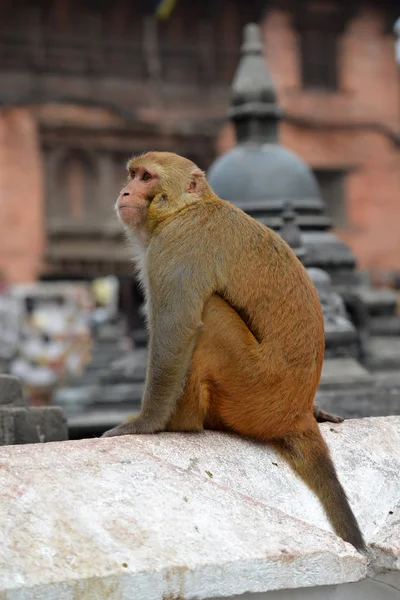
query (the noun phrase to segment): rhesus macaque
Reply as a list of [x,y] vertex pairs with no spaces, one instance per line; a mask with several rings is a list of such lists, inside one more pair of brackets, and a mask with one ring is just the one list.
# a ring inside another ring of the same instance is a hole
[[103,435],[109,436],[167,431],[200,431],[207,429],[229,431],[272,444],[318,496],[336,532],[359,550],[365,551],[364,541],[315,419],[337,421],[341,420],[313,406],[314,397],[320,378],[324,354],[324,328],[322,311],[316,290],[305,269],[282,238],[228,202],[218,198],[208,184],[202,171],[192,162],[175,154],[151,152],[130,160],[128,164],[129,178],[116,203],[116,210],[133,244],[134,256],[147,299],[149,342],[149,359],[141,412]]

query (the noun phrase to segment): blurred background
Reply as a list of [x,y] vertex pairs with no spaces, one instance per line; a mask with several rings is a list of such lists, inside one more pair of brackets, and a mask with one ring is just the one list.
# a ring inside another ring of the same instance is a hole
[[71,423],[99,390],[98,374],[127,354],[130,358],[129,367],[119,365],[126,377],[114,399],[129,398],[135,384],[140,395],[141,376],[135,377],[133,363],[143,371],[146,342],[141,311],[142,297],[134,279],[130,257],[112,208],[125,178],[125,163],[132,154],[154,149],[174,151],[191,159],[205,170],[220,156],[236,145],[235,129],[227,117],[234,75],[238,65],[244,25],[251,22],[260,24],[264,56],[283,116],[279,124],[279,142],[308,164],[316,180],[335,234],[356,256],[358,268],[367,274],[373,287],[400,288],[400,51],[396,52],[396,30],[400,37],[399,0],[0,0],[0,372],[11,372],[22,378],[30,404],[39,405],[59,401],[70,407]]

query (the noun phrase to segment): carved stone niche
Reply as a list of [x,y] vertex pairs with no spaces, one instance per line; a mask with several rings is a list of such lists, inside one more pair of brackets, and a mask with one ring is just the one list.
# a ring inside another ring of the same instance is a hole
[[89,234],[95,231],[102,233],[107,229],[107,223],[114,221],[112,206],[117,187],[114,183],[115,178],[115,164],[112,155],[108,153],[76,147],[61,147],[49,148],[45,153],[46,174],[47,218],[47,229],[50,236],[61,234]]
[[127,251],[122,239],[121,228],[114,214],[114,202],[126,177],[125,160],[118,151],[101,148],[86,148],[78,143],[69,145],[61,144],[48,145],[44,147],[45,178],[46,184],[46,205],[47,255],[50,271],[70,274],[78,269],[84,275],[97,275],[101,273],[120,271],[115,267],[120,263],[129,270]]

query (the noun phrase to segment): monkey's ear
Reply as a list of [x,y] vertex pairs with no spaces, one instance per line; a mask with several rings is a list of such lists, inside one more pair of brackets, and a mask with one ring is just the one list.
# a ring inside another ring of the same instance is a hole
[[186,187],[186,191],[190,193],[201,193],[203,190],[204,172],[197,168],[191,172],[190,176],[190,180]]

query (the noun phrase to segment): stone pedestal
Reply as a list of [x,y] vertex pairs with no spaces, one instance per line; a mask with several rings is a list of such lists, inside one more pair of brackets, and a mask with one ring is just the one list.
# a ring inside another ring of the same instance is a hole
[[29,444],[41,442],[60,441],[68,439],[68,432],[66,419],[59,407],[38,407],[32,408],[27,406],[24,401],[20,382],[17,378],[9,375],[0,375],[0,445]]
[[[311,267],[308,271],[317,289],[323,310],[325,330],[325,357],[320,385],[316,397],[316,403],[327,412],[332,412],[347,418],[355,418],[371,416],[400,415],[400,373],[394,370],[389,378],[381,372],[367,370],[366,366],[361,364],[358,359],[363,346],[360,342],[360,335],[364,334],[361,327],[358,331],[348,317],[342,297],[334,290],[330,275],[325,271]],[[393,347],[387,348],[386,342],[373,337],[368,344],[369,353],[366,358],[371,361],[378,356],[381,366],[386,355],[388,363],[393,357]],[[381,341],[381,347],[377,347],[377,341]],[[370,345],[375,353],[370,350]],[[399,341],[393,338],[394,342]]]
[[398,296],[394,290],[388,289],[373,289],[369,284],[368,278],[366,275],[364,284],[356,288],[356,292],[359,296],[364,304],[367,308],[369,317],[369,351],[366,360],[366,364],[370,370],[378,373],[392,370],[396,370],[400,371],[400,316],[397,312]]
[[6,532],[0,545],[0,597],[9,600],[135,599],[140,600],[236,599],[240,593],[243,599],[294,600],[397,600],[400,587],[399,554],[400,418],[391,417],[321,425],[321,431],[330,449],[338,473],[368,545],[369,556],[362,556],[333,533],[318,499],[270,446],[222,433],[140,435],[0,449],[0,489],[8,491],[0,496],[0,532]]

